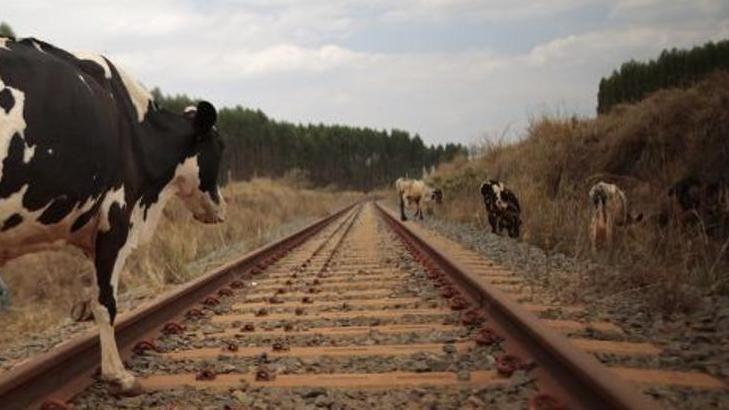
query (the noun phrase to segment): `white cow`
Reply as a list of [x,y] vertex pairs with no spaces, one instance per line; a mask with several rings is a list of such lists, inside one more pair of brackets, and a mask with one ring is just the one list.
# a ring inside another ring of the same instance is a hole
[[612,246],[615,239],[615,228],[618,226],[625,226],[642,219],[642,213],[635,218],[629,213],[628,202],[625,194],[618,186],[604,182],[598,182],[589,190],[589,197],[592,203],[592,213],[589,234],[592,249],[595,253],[599,247],[603,246],[608,247]]
[[405,208],[415,204],[416,208],[415,217],[422,220],[423,216],[422,207],[424,202],[431,201],[440,203],[442,199],[442,191],[439,189],[434,189],[425,184],[422,180],[416,180],[401,177],[397,179],[395,183],[401,214],[401,220],[406,221]]

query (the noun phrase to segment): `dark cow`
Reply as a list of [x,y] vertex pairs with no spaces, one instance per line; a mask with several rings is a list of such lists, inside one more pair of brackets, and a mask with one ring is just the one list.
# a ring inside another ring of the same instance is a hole
[[668,191],[668,195],[674,202],[673,206],[674,216],[685,220],[685,213],[698,210],[701,204],[702,190],[702,185],[696,177],[687,177],[674,184]]
[[682,224],[702,222],[706,231],[710,236],[721,238],[729,235],[729,185],[724,177],[706,181],[694,176],[690,176],[677,182],[669,189],[668,194],[671,204],[671,220]]
[[2,38],[0,42],[0,265],[15,257],[66,243],[81,248],[95,265],[96,293],[91,305],[100,332],[102,376],[119,387],[122,392],[133,393],[139,389],[134,376],[125,370],[118,352],[113,331],[117,308],[116,299],[120,272],[127,256],[138,243],[150,238],[167,200],[176,195],[181,198],[197,220],[206,223],[222,222],[224,214],[224,203],[217,185],[218,168],[224,146],[215,128],[217,113],[210,103],[202,102],[187,116],[172,113],[157,107],[146,89],[103,56],[70,53],[35,39],[13,40]]
[[483,183],[480,190],[483,197],[489,222],[493,233],[501,234],[502,229],[506,229],[510,237],[515,238],[519,237],[521,221],[520,218],[520,206],[516,195],[510,190],[506,188],[501,181],[490,180]]

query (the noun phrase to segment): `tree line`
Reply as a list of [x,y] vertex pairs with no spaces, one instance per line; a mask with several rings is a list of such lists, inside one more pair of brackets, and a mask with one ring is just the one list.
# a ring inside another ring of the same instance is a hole
[[602,78],[599,84],[597,113],[602,114],[607,113],[615,105],[627,102],[637,102],[649,94],[660,89],[678,87],[684,88],[693,85],[711,71],[729,68],[729,40],[724,40],[716,43],[709,42],[702,46],[698,46],[689,50],[679,49],[663,50],[658,58],[645,63],[631,60],[621,65],[620,69],[613,71],[612,75],[606,78]]
[[[316,186],[327,186],[345,189],[368,190],[391,183],[400,176],[420,177],[423,169],[449,161],[458,155],[464,155],[468,152],[463,145],[449,143],[444,145],[430,146],[425,144],[420,137],[401,130],[379,130],[338,125],[311,124],[305,125],[273,120],[260,111],[237,106],[232,108],[222,108],[219,112],[217,127],[224,139],[225,149],[221,172],[223,179],[244,180],[256,176],[280,177],[293,175]],[[167,96],[156,87],[151,92],[159,105],[172,111],[181,112],[185,107],[194,103],[194,99],[184,95]]]

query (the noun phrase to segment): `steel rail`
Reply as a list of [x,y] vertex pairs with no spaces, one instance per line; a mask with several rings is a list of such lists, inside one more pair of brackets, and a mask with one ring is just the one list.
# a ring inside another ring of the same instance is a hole
[[[358,202],[341,209],[275,242],[265,245],[194,280],[165,294],[148,305],[120,316],[115,327],[116,339],[122,358],[129,357],[134,344],[142,339],[158,335],[162,325],[183,313],[233,280],[234,275],[252,268],[273,255],[288,251],[299,245],[356,206]],[[49,397],[64,402],[94,382],[94,374],[100,365],[100,348],[98,332],[94,331],[75,338],[0,375],[0,408],[10,410],[36,408]]]
[[328,269],[330,264],[334,257],[338,254],[339,250],[343,243],[345,238],[348,234],[352,228],[358,217],[360,213],[362,208],[360,207],[354,214],[351,220],[344,223],[347,225],[342,235],[336,242],[331,252],[323,264],[317,274],[321,274]]
[[620,379],[594,358],[572,345],[567,338],[549,329],[536,317],[497,289],[477,280],[477,275],[468,268],[456,262],[438,249],[383,207],[380,203],[376,203],[377,208],[382,216],[400,237],[414,245],[431,258],[456,284],[463,294],[468,295],[472,302],[486,311],[489,321],[489,325],[508,335],[504,347],[527,354],[536,361],[539,367],[533,371],[542,390],[562,399],[570,408],[599,409],[659,409],[657,404]]

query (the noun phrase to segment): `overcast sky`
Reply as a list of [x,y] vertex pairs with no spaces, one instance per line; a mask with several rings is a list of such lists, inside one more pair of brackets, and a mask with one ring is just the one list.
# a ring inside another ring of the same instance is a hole
[[729,37],[729,0],[536,0],[187,0],[130,0],[114,2],[91,0],[62,1],[8,0],[0,8],[0,19],[8,22],[20,37],[34,36],[69,50],[98,51],[129,70],[147,87],[159,86],[165,93],[184,93],[205,98],[220,106],[241,105],[260,109],[276,119],[298,122],[336,123],[381,128],[399,128],[419,133],[426,142],[474,142],[486,135],[496,136],[506,129],[518,136],[532,116],[544,113],[594,115],[598,80],[625,60],[655,57],[663,48],[691,46]]

